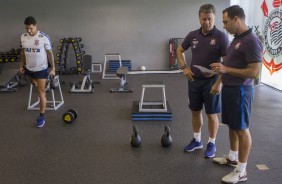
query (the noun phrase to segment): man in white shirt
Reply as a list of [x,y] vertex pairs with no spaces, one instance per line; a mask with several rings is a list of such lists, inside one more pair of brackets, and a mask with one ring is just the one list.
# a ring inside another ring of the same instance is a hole
[[49,36],[39,31],[37,26],[36,19],[30,16],[25,19],[24,23],[27,33],[21,34],[21,43],[22,47],[20,63],[20,72],[27,74],[32,84],[37,87],[38,94],[40,99],[40,114],[37,120],[36,127],[39,128],[43,127],[45,123],[44,115],[46,107],[46,84],[48,76],[48,61],[51,66],[50,75],[55,75],[55,68],[54,59],[51,42]]

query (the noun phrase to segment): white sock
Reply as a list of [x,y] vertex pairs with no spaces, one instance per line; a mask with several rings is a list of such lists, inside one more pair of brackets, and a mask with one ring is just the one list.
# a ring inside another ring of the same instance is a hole
[[201,142],[201,132],[197,133],[194,133],[194,138],[197,140],[195,141]]
[[234,151],[230,150],[229,154],[229,158],[231,161],[238,160],[238,151]]
[[236,170],[241,172],[241,174],[245,173],[246,171],[246,169],[247,163],[244,163],[238,162],[238,165],[236,166]]
[[209,137],[208,144],[210,142],[214,144],[215,144],[215,140],[217,139]]

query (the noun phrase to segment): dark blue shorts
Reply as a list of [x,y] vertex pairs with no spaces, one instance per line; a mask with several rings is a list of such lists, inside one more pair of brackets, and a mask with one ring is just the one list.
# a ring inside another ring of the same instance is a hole
[[26,69],[25,72],[30,78],[37,79],[47,79],[49,74],[48,73],[48,69],[47,69],[40,71],[35,71],[37,72],[30,71]]
[[188,81],[188,88],[189,104],[189,108],[193,111],[198,111],[202,110],[204,104],[206,114],[213,114],[220,113],[221,111],[221,95],[214,95],[210,94],[210,91],[213,85],[217,79],[217,75],[213,77],[209,78],[198,79],[200,78],[194,78],[194,81]]
[[222,123],[223,123],[228,125],[230,129],[235,130],[240,130],[247,129],[249,126],[249,122],[250,118],[254,92],[253,86],[241,86],[231,87],[223,86],[222,93]]

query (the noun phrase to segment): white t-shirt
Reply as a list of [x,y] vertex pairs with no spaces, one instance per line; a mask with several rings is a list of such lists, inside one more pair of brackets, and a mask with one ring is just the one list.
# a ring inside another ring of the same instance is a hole
[[22,48],[24,51],[26,59],[26,68],[31,71],[41,71],[48,68],[48,60],[46,50],[51,50],[52,48],[51,42],[49,37],[45,34],[42,32],[38,31],[36,35],[32,36],[31,36],[27,33],[22,34],[21,37],[21,42]]

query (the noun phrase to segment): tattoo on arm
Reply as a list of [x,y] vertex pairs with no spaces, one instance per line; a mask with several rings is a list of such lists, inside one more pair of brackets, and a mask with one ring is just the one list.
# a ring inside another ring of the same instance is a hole
[[49,63],[50,61],[51,67],[51,68],[55,68],[54,58],[52,50],[46,50],[48,58]]
[[25,65],[26,59],[25,54],[23,49],[22,49],[20,57],[20,67],[23,67]]

